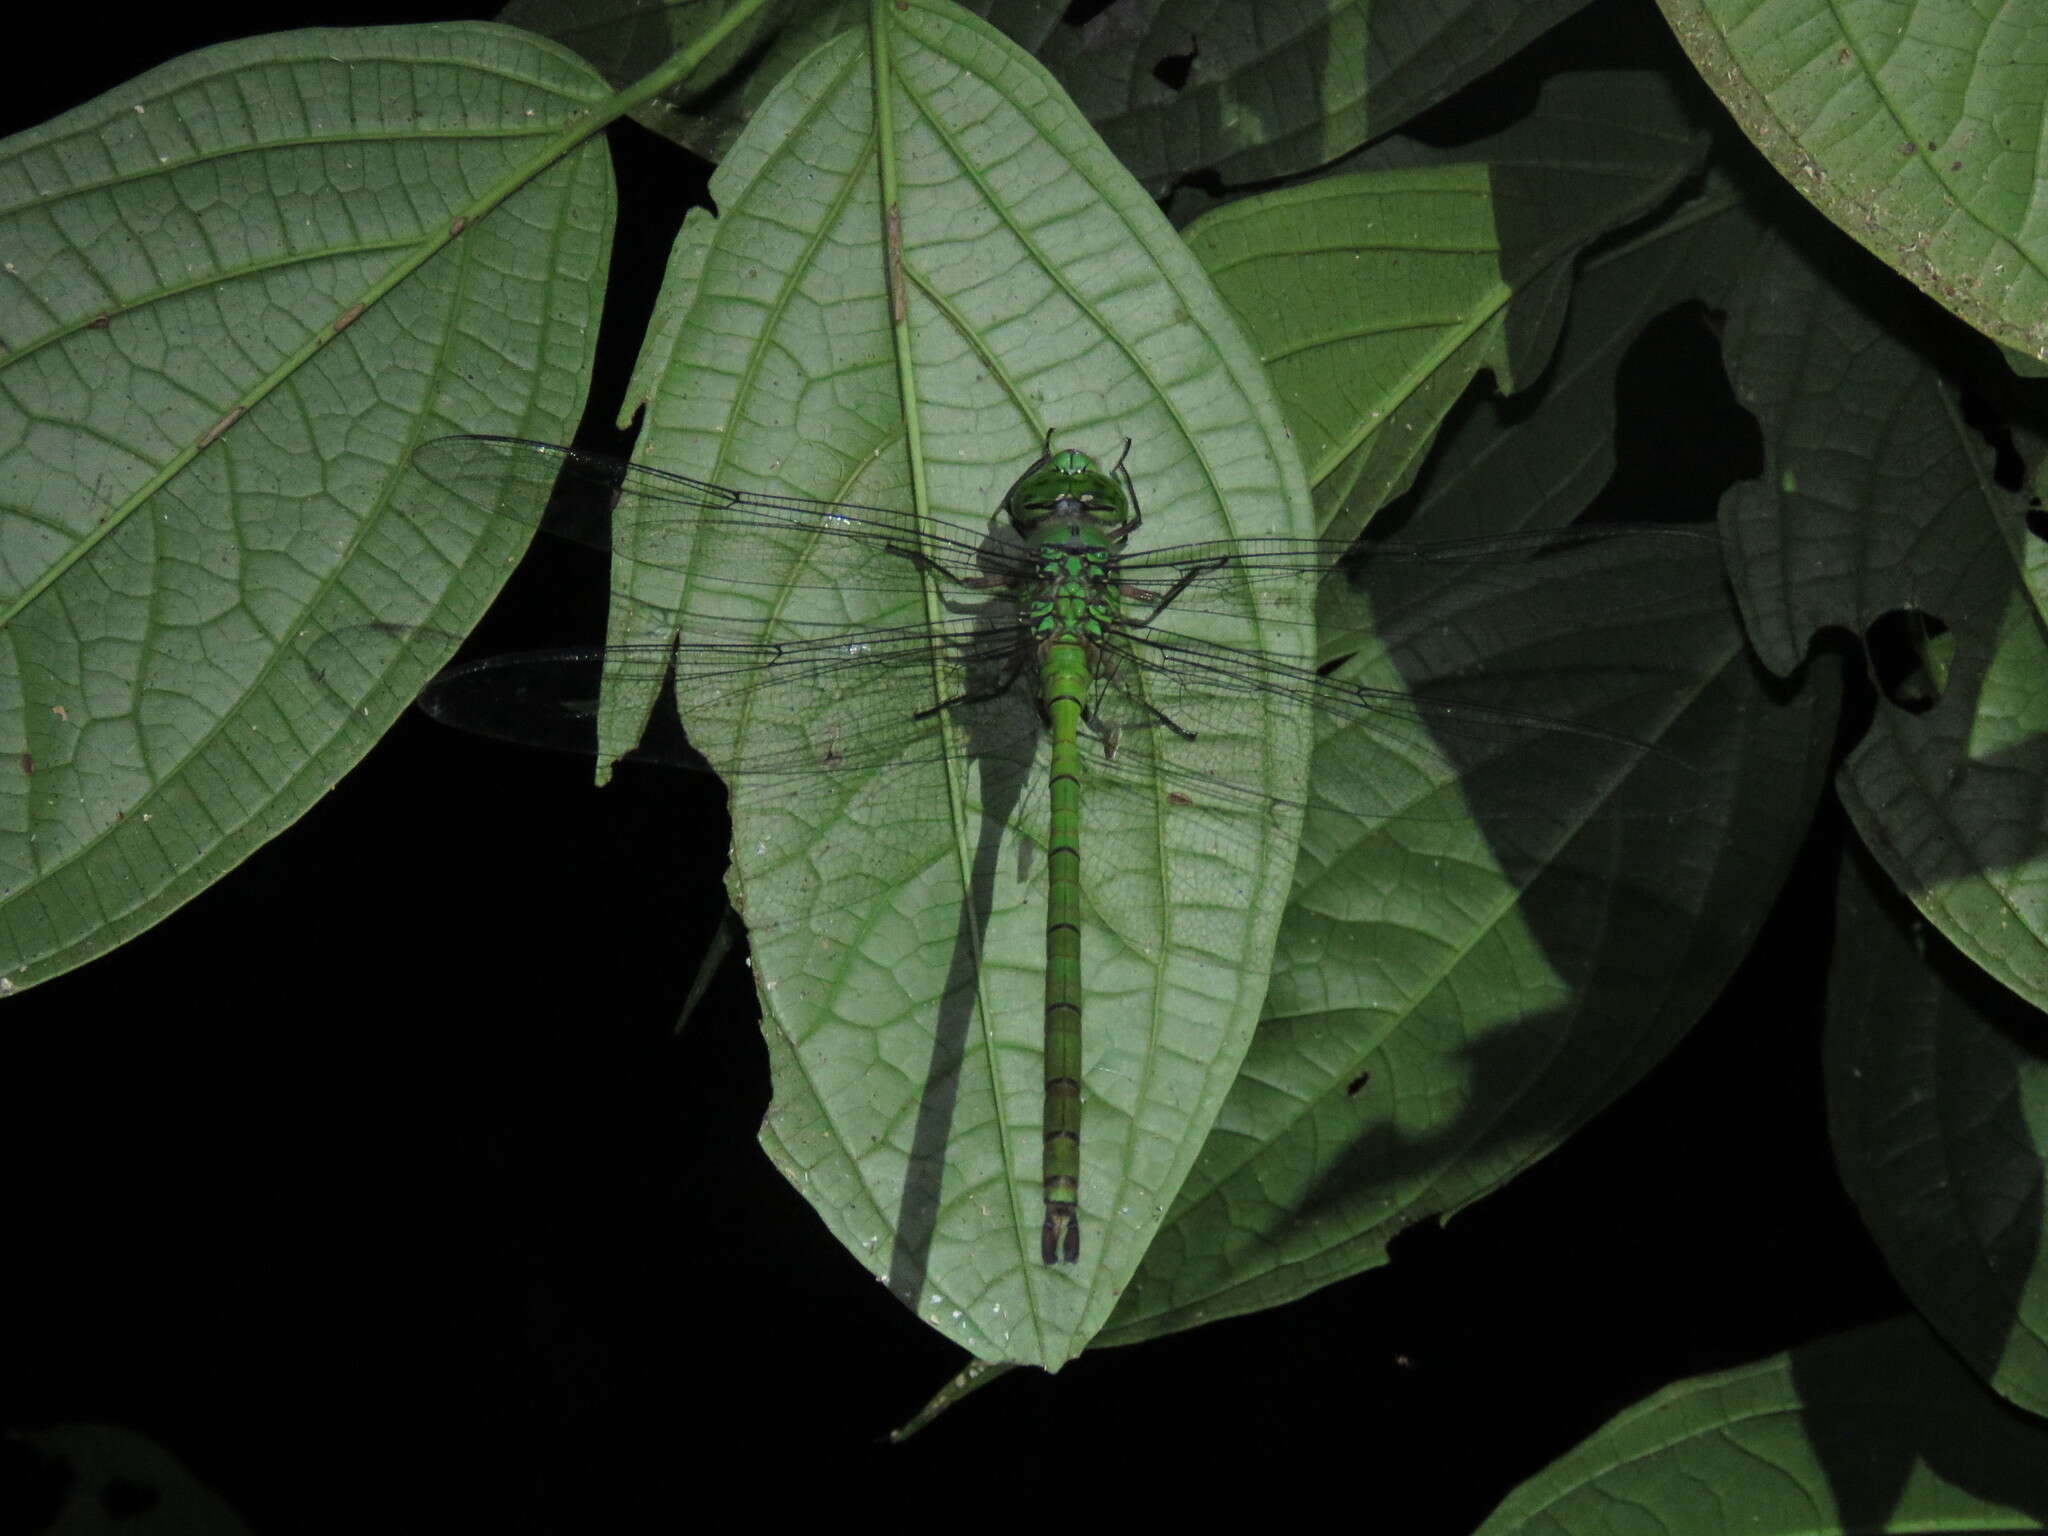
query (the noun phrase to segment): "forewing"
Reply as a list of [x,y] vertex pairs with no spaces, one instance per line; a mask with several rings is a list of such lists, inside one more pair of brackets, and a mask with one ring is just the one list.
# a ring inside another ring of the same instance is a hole
[[[1412,544],[1367,538],[1356,542],[1274,538],[1192,543],[1136,552],[1119,561],[1118,570],[1135,618],[1146,619],[1146,605],[1179,590],[1157,621],[1170,631],[1176,611],[1228,611],[1256,586],[1307,581],[1330,584],[1340,593],[1360,586],[1397,597],[1397,607],[1412,607],[1451,587],[1473,599],[1520,591],[1552,563],[1564,567],[1605,550],[1662,546],[1670,559],[1685,561],[1719,548],[1713,532],[1698,528],[1605,524]],[[1487,621],[1495,634],[1517,627],[1510,615],[1495,613]],[[1669,601],[1662,593],[1643,601]]]
[[[719,772],[787,783],[793,793],[820,775],[881,773],[897,763],[937,761],[947,754],[946,738],[930,727],[937,699],[971,697],[980,708],[956,704],[946,713],[970,725],[971,744],[1020,751],[1028,762],[1038,730],[1028,691],[1016,689],[1019,636],[1005,609],[972,618],[786,641],[762,641],[708,620],[691,624],[692,634],[715,637],[673,646],[591,647],[492,657],[448,671],[422,695],[422,707],[440,721],[491,736],[590,755],[597,750],[597,711],[603,686],[617,682],[659,682],[671,672],[689,704],[682,731],[735,745],[718,759]],[[686,768],[708,767],[695,750],[657,736],[639,754]]]
[[[742,491],[617,458],[547,443],[504,437],[450,435],[416,449],[412,462],[433,482],[475,507],[600,548],[609,548],[612,517],[632,518],[636,562],[679,572],[691,571],[696,538],[786,534],[865,547],[882,558],[867,562],[866,590],[908,591],[920,582],[913,551],[963,575],[986,575],[992,562],[1006,570],[1017,562],[1016,546],[995,539],[978,545],[937,533],[907,514],[881,507]],[[788,585],[786,570],[764,571],[760,582]],[[745,561],[729,580],[749,584]]]

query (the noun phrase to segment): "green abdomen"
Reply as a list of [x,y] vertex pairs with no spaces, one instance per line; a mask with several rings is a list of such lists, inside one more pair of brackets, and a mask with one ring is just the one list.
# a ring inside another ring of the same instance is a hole
[[1044,1196],[1046,1211],[1042,1237],[1043,1263],[1075,1262],[1079,1252],[1078,1193],[1080,1166],[1082,980],[1080,966],[1080,782],[1079,729],[1092,682],[1087,650],[1077,640],[1056,638],[1043,644],[1041,702],[1051,733],[1051,823],[1048,865],[1048,909],[1045,1014]]

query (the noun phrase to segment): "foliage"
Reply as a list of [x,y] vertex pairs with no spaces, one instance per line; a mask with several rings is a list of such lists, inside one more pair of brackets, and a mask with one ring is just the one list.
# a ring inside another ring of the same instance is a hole
[[[1205,11],[1198,36],[1173,0],[1125,0],[1082,21],[1050,4],[518,7],[513,18],[572,45],[489,25],[275,35],[192,54],[5,144],[2,431],[9,744],[0,984],[17,991],[87,961],[167,915],[305,810],[388,727],[496,593],[523,531],[440,498],[407,467],[414,447],[457,430],[568,439],[584,406],[614,207],[596,129],[624,115],[719,157],[714,216],[685,223],[622,415],[645,414],[640,453],[689,472],[965,517],[1047,429],[1128,433],[1188,531],[1437,540],[1555,528],[1626,501],[1631,357],[1674,323],[1715,341],[1760,460],[1715,482],[1722,583],[1678,558],[1572,590],[1580,654],[1530,667],[1545,706],[1615,723],[1687,770],[1684,811],[1616,784],[1543,845],[1504,839],[1477,781],[1455,837],[1308,818],[1293,876],[1245,894],[1239,987],[1187,1079],[1133,1099],[1130,1158],[1159,1204],[1077,1280],[1034,1272],[1022,1247],[904,1241],[916,1159],[873,1156],[940,1094],[928,1042],[954,979],[961,859],[945,882],[943,817],[854,925],[872,1019],[810,985],[821,940],[865,908],[803,888],[851,880],[863,863],[750,866],[744,802],[734,884],[749,922],[778,1089],[763,1141],[837,1234],[937,1327],[982,1357],[1045,1364],[1288,1301],[1382,1262],[1401,1229],[1458,1211],[1539,1160],[1666,1055],[1728,982],[1828,796],[1847,813],[1858,847],[1841,862],[1827,1057],[1830,1123],[1843,1180],[1925,1323],[1840,1339],[1646,1404],[1514,1496],[1487,1529],[1573,1528],[1617,1475],[1643,1508],[1681,1497],[1703,1443],[1766,1414],[1782,1487],[1721,1492],[1729,1529],[1758,1514],[1837,1529],[2044,1509],[2040,1425],[1995,1410],[2048,1414],[2048,1261],[2041,1255],[2048,907],[2043,901],[2043,543],[2029,523],[2045,407],[2003,360],[2048,356],[2036,143],[2009,142],[2043,107],[2020,37],[1962,5],[1924,4],[1903,31],[1870,7],[1665,5],[1699,78],[1647,43],[1557,65],[1523,112],[1472,128],[1488,71],[1573,7],[1459,0],[1404,28],[1384,5]],[[1032,969],[1027,868],[992,911],[980,1020]],[[1866,1387],[1907,1358],[1923,1387],[1887,1403],[1881,1468],[1836,1454]],[[2011,1475],[1975,1479],[1911,1425],[1917,1412],[2011,1440]],[[1007,1120],[966,1104],[941,1161],[1008,1170]],[[1330,630],[1319,659],[1419,676],[1437,659]],[[614,638],[647,640],[672,578],[628,568]],[[605,701],[609,751],[629,748],[655,703],[653,689]],[[1418,596],[1406,632],[1447,633],[1470,591]],[[1601,690],[1621,659],[1664,680],[1632,704]],[[1696,399],[1657,452],[1726,430]],[[1870,690],[1817,636],[1857,636]],[[853,803],[811,832],[825,845],[859,824]]]

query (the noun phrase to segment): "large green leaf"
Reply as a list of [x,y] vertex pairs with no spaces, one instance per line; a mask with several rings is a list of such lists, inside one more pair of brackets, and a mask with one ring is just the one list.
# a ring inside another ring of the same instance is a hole
[[[1415,1221],[1460,1210],[1550,1151],[1663,1057],[1724,984],[1782,880],[1818,793],[1832,731],[1834,690],[1824,676],[1800,699],[1773,703],[1759,687],[1723,594],[1714,543],[1657,537],[1545,559],[1523,587],[1466,581],[1380,611],[1383,635],[1459,637],[1444,650],[1397,638],[1390,658],[1404,682],[1435,694],[1462,666],[1521,678],[1515,702],[1570,721],[1623,728],[1697,771],[1664,817],[1663,759],[1642,762],[1630,781],[1554,796],[1557,817],[1584,819],[1552,844],[1533,839],[1513,800],[1541,755],[1465,775],[1472,824],[1451,840],[1396,820],[1372,836],[1311,816],[1260,1030],[1210,1142],[1104,1341],[1120,1342],[1280,1302],[1384,1260],[1389,1240]],[[1567,256],[1607,225],[1633,218],[1691,162],[1670,103],[1647,78],[1602,77],[1554,83],[1538,116],[1476,152],[1491,178],[1405,171],[1352,179],[1324,204],[1282,198],[1297,224],[1225,247],[1195,237],[1197,249],[1232,252],[1220,280],[1279,374],[1296,433],[1337,492],[1394,478],[1353,478],[1334,401],[1351,401],[1358,430],[1407,417],[1419,438],[1435,431],[1446,386],[1471,380],[1469,337],[1490,331],[1513,380],[1543,379],[1517,402],[1487,402],[1461,420],[1423,472],[1404,532],[1475,534],[1558,524],[1583,508],[1615,468],[1617,384],[1627,348],[1671,305],[1719,296],[1726,260],[1760,238],[1753,213],[1715,187],[1573,272]],[[1483,214],[1488,181],[1515,203],[1533,201],[1518,164],[1568,180],[1575,151],[1610,201],[1588,194],[1496,228]],[[1404,280],[1366,285],[1318,274],[1364,248],[1411,264]],[[1570,320],[1516,326],[1524,283],[1555,308],[1570,283]],[[1324,656],[1375,650],[1374,638],[1327,627]],[[1341,772],[1345,743],[1323,742],[1314,777]],[[1491,274],[1470,271],[1473,246],[1498,252]],[[1368,365],[1379,395],[1343,370]],[[1231,228],[1253,199],[1216,217]]]
[[2037,1531],[2048,1521],[2048,1431],[2009,1412],[1966,1372],[1917,1319],[1837,1336],[1749,1366],[1678,1384],[1617,1416],[1590,1439],[1514,1491],[1481,1527],[1478,1536],[1541,1532],[1548,1536],[1609,1536],[1618,1531],[1705,1536],[1844,1536],[1865,1532]]
[[[1814,633],[1830,625],[1868,634],[1883,621],[1931,616],[1952,632],[1953,662],[1932,683],[1940,701],[1888,696],[1837,780],[1844,805],[1889,876],[1967,956],[2038,1007],[2048,1000],[2048,822],[2043,813],[2048,751],[2038,699],[2048,660],[2039,610],[2028,587],[2024,496],[1997,483],[1993,447],[1968,418],[1952,364],[1905,289],[1828,238],[1767,240],[1745,262],[1730,300],[1726,347],[1739,392],[1764,424],[1768,472],[1735,488],[1730,500],[1731,567],[1752,640],[1766,665],[1787,676],[1801,666]],[[2014,441],[2026,459],[2040,454],[2040,385],[2013,387]]]
[[2037,358],[2048,358],[2048,209],[2039,172],[2048,77],[2041,67],[2041,18],[2033,6],[1987,6],[1967,0],[1855,0],[1661,0],[1663,11],[1704,78],[1756,146],[1791,184],[1855,240],[1948,309],[2004,345]]
[[[439,505],[404,466],[414,443],[454,427],[562,434],[580,414],[611,223],[609,169],[600,153],[562,154],[602,84],[563,49],[500,27],[284,33],[194,53],[0,147],[0,240],[10,253],[0,288],[0,620],[0,708],[8,786],[0,801],[0,986],[11,990],[83,962],[166,915],[303,812],[368,748],[488,603],[520,549],[518,532]],[[344,630],[383,638],[379,645],[321,649],[312,642]]]
[[1997,1391],[2037,1415],[2048,1417],[2048,1257],[2043,1251],[2044,1146],[2048,1146],[2048,1030],[2040,1014],[1979,973],[1880,883],[1866,860],[1853,856],[1844,863],[1828,997],[1827,1070],[1831,1133],[1844,1181],[1904,1290],[1953,1349]]
[[[632,395],[647,404],[644,458],[721,484],[915,509],[971,543],[1046,434],[1112,454],[1125,436],[1161,540],[1306,530],[1307,496],[1276,405],[1229,315],[1158,213],[1037,66],[985,25],[937,3],[875,7],[872,33],[839,38],[786,77],[736,144],[711,189],[720,214],[687,221]],[[1021,783],[958,759],[945,715],[887,771],[821,772],[802,795],[735,777],[733,893],[748,922],[775,1083],[763,1144],[845,1244],[932,1323],[982,1356],[1056,1366],[1079,1350],[1112,1308],[1207,1132],[1253,1029],[1295,841],[1287,813],[1231,838],[1188,802],[1090,789],[1084,812],[1086,1042],[1082,1260],[1077,1269],[1046,1269],[1039,1257],[1046,804],[1042,768]],[[621,545],[664,565],[627,563],[613,639],[662,642],[683,612],[777,636],[925,621],[941,599],[876,590],[836,547],[788,549],[775,582],[762,546],[671,549],[629,526]],[[1241,746],[1274,795],[1298,803],[1307,754],[1302,725],[1276,702]],[[1269,590],[1235,613],[1204,613],[1205,634],[1283,653],[1290,639],[1256,635],[1290,600]],[[607,695],[608,749],[631,745],[653,700],[653,685]],[[684,691],[677,704],[713,763],[745,762],[744,726],[724,738]],[[857,727],[867,706],[857,689],[819,704]]]

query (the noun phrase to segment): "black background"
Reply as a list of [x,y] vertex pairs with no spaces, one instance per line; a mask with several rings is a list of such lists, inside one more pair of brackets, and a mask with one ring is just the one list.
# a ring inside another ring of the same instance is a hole
[[[117,952],[9,1002],[0,1018],[0,1105],[12,1178],[0,1304],[0,1413],[13,1428],[76,1420],[124,1423],[160,1438],[263,1531],[662,1528],[731,1497],[771,1518],[814,1498],[849,1504],[846,1516],[925,1519],[1097,1512],[1096,1478],[1141,1501],[1156,1487],[1269,1503],[1314,1489],[1384,1530],[1457,1532],[1628,1403],[1681,1377],[1753,1359],[1903,1306],[1835,1181],[1826,1146],[1817,1048],[1838,832],[1825,822],[1728,997],[1651,1077],[1551,1159],[1449,1225],[1408,1232],[1392,1263],[1287,1308],[1003,1381],[903,1448],[878,1443],[962,1362],[840,1249],[754,1146],[767,1074],[747,975],[730,966],[681,1037],[672,1028],[721,904],[723,796],[712,781],[632,766],[600,793],[583,764],[460,736],[413,715],[291,829],[171,917]],[[18,131],[191,49],[277,24],[234,12],[160,14],[120,29],[82,8],[45,17],[50,33],[2,109]],[[614,132],[626,210],[611,315],[647,301],[699,168],[627,125]],[[601,631],[602,559],[557,549],[521,573],[468,654],[594,638]],[[360,4],[297,11],[294,25],[358,25],[427,19],[414,8]],[[595,419],[617,397],[638,336],[630,318],[609,336]],[[16,1456],[0,1529],[33,1529],[38,1469]],[[1571,58],[1617,27],[1597,6],[1552,53]]]

